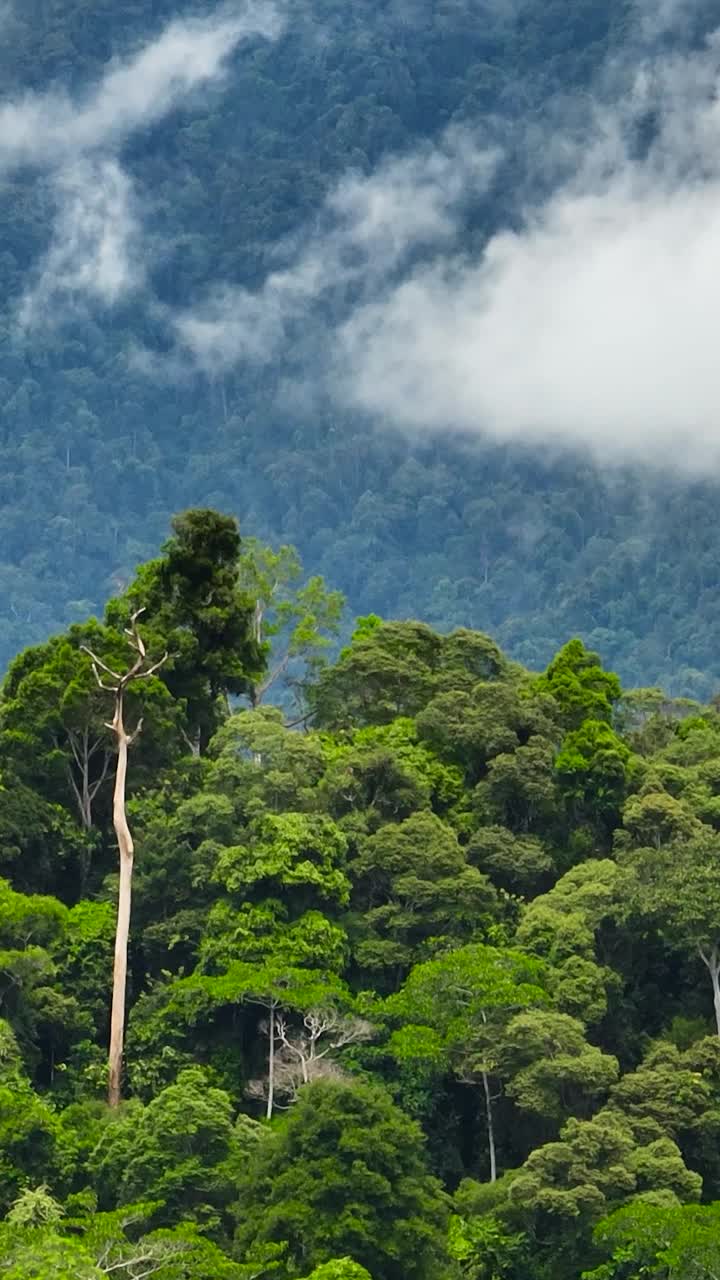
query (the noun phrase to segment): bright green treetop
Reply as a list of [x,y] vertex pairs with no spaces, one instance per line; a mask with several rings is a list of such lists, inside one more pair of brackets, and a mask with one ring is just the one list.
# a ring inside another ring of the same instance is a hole
[[317,1083],[308,1087],[273,1136],[259,1147],[239,1185],[236,1243],[240,1256],[258,1243],[286,1241],[292,1266],[305,1275],[315,1266],[347,1254],[368,1271],[374,1280],[440,1280],[448,1273],[445,1246],[447,1203],[438,1183],[426,1171],[420,1129],[378,1088]]

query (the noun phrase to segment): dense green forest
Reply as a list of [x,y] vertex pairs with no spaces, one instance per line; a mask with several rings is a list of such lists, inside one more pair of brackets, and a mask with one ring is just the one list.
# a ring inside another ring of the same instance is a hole
[[[167,314],[192,304],[214,284],[254,291],[263,285],[284,244],[318,221],[332,186],[347,172],[370,175],[385,161],[468,121],[508,145],[491,196],[467,210],[466,244],[479,247],[497,226],[516,226],[524,199],[545,181],[514,130],[550,118],[568,93],[583,102],[609,63],[657,47],[696,48],[718,21],[716,3],[690,4],[680,30],[648,37],[642,5],[629,0],[474,4],[473,0],[290,4],[275,39],[258,34],[238,43],[220,75],[123,129],[114,122],[70,154],[71,127],[48,143],[53,117],[92,116],[94,95],[112,69],[153,43],[179,14],[208,19],[217,9],[207,0],[181,7],[176,0],[19,0],[0,7],[0,78],[4,140],[0,148],[0,662],[90,612],[131,578],[135,563],[154,554],[173,511],[202,502],[235,512],[259,537],[297,545],[308,567],[345,592],[354,612],[421,618],[442,632],[459,626],[491,631],[514,659],[541,670],[569,634],[579,634],[632,684],[662,683],[674,692],[709,699],[720,676],[717,648],[717,485],[620,472],[610,478],[589,460],[497,445],[415,441],[330,404],[281,394],[287,362],[245,363],[214,375],[198,368],[172,369]],[[123,199],[143,229],[131,288],[100,278],[99,223],[113,246]],[[32,325],[23,322],[23,302],[44,279]],[[46,135],[31,145],[23,113],[37,113]],[[306,369],[302,322],[293,336],[296,363]]]
[[[223,1280],[636,1280],[711,1280],[720,1261],[720,710],[651,689],[627,689],[577,637],[567,640],[540,675],[511,660],[486,633],[364,616],[335,660],[327,649],[342,623],[340,594],[303,573],[296,553],[240,538],[234,518],[198,508],[176,517],[164,547],[105,609],[13,659],[0,692],[0,1269],[6,1280]],[[126,820],[136,845],[127,972],[119,989],[127,1020],[119,1098],[107,1094],[111,991],[120,929],[117,864]]]

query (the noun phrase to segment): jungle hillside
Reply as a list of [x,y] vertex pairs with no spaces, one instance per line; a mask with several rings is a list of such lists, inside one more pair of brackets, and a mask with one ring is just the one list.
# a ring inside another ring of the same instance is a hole
[[651,5],[643,1],[395,0],[385,3],[288,0],[287,4],[162,0],[9,0],[0,7],[0,662],[103,607],[163,541],[173,512],[204,505],[231,512],[259,539],[297,547],[306,565],[348,596],[351,613],[422,619],[441,633],[463,626],[493,633],[511,658],[540,671],[571,634],[602,654],[626,682],[709,699],[718,685],[716,369],[714,273],[717,191],[715,2]]
[[569,638],[539,675],[512,661],[486,633],[364,615],[335,659],[332,640],[342,626],[343,597],[303,569],[295,550],[241,538],[235,519],[207,508],[175,516],[168,539],[99,618],[85,618],[12,660],[0,694],[0,1275],[10,1280],[265,1280],[713,1280],[720,1258],[720,709],[649,689],[628,689],[579,638]]

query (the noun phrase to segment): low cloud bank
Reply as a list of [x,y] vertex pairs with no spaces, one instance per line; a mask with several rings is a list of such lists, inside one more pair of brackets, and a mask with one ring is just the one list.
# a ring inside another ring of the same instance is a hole
[[694,468],[720,455],[720,378],[718,278],[720,274],[720,186],[674,191],[637,191],[622,177],[597,196],[568,193],[557,197],[522,234],[495,236],[478,263],[453,258],[417,272],[386,297],[358,309],[341,330],[333,383],[335,394],[347,403],[409,429],[475,431],[499,440],[589,447],[602,461],[637,459],[659,464],[671,459]]
[[77,100],[58,92],[28,95],[0,106],[0,171],[25,166],[56,166],[63,157],[102,147],[118,146],[131,134],[156,122],[177,106],[193,90],[217,78],[223,71],[228,58],[240,41],[250,35],[276,36],[282,26],[278,11],[270,4],[227,5],[204,19],[190,18],[173,20],[158,37],[129,58],[111,63],[100,83]]
[[[477,250],[467,228],[508,175],[490,125],[453,127],[408,155],[389,157],[369,176],[350,172],[331,192],[313,225],[275,249],[265,281],[256,292],[216,282],[193,306],[173,313],[145,294],[145,303],[168,328],[170,355],[134,352],[135,363],[150,376],[181,377],[194,367],[214,376],[242,364],[275,364],[297,403],[319,394],[390,427],[416,433],[453,434],[588,452],[605,463],[643,462],[700,473],[720,463],[720,359],[718,352],[720,238],[720,34],[699,52],[671,57],[642,42],[602,72],[595,102],[554,103],[554,124],[503,125],[511,152],[528,157],[523,190],[550,192],[517,206],[512,230],[500,230]],[[111,305],[146,283],[141,203],[119,161],[123,140],[172,110],[192,92],[224,74],[236,43],[253,33],[273,38],[283,25],[273,6],[225,6],[206,19],[176,20],[139,53],[111,65],[98,85],[78,101],[54,95],[27,98],[0,108],[0,170],[34,164],[53,186],[58,211],[52,239],[18,313],[25,331],[86,301]],[[659,6],[638,3],[639,22],[670,31],[686,11],[673,0]]]
[[242,362],[267,363],[275,358],[288,336],[289,327],[303,317],[312,319],[314,305],[331,294],[373,297],[414,251],[452,244],[457,234],[457,209],[472,191],[476,197],[487,190],[493,178],[497,155],[476,142],[465,129],[450,128],[437,145],[426,144],[411,155],[388,159],[370,178],[353,173],[346,176],[329,195],[317,226],[296,245],[278,246],[277,257],[290,260],[269,274],[257,293],[240,288],[216,287],[200,304],[174,315],[172,322],[179,345],[191,354],[198,366],[214,373]]
[[60,170],[52,181],[57,208],[52,242],[38,269],[35,282],[22,299],[18,320],[23,331],[46,322],[60,308],[64,313],[80,300],[96,300],[109,307],[143,281],[142,255],[137,250],[141,232],[131,181],[115,160],[82,160]]
[[51,242],[43,259],[36,267],[18,311],[19,331],[60,321],[84,301],[112,305],[144,281],[144,251],[141,222],[130,178],[121,168],[118,153],[128,137],[158,121],[180,105],[192,93],[223,76],[231,53],[243,39],[253,36],[275,38],[283,27],[279,12],[271,3],[227,4],[205,18],[176,19],[132,57],[112,61],[99,83],[76,100],[58,92],[28,95],[0,106],[0,174],[28,166],[46,174],[55,198],[56,215]]
[[[577,152],[577,172],[541,206],[527,211],[520,232],[494,235],[480,256],[471,260],[456,251],[420,268],[380,297],[356,309],[341,330],[332,385],[340,400],[410,430],[478,433],[496,440],[583,448],[604,462],[638,461],[701,470],[720,461],[720,291],[720,107],[717,100],[720,48],[715,40],[703,55],[641,68],[622,102],[612,111],[598,111],[588,143]],[[652,146],[639,156],[638,126],[652,117],[656,133]]]
[[[320,227],[311,229],[293,262],[268,276],[260,292],[220,289],[172,321],[178,342],[201,366],[215,372],[236,363],[276,359],[293,320],[302,317],[317,339],[309,381],[321,382],[337,402],[407,431],[473,434],[498,441],[579,448],[606,462],[641,461],[699,471],[720,461],[720,356],[718,352],[720,249],[720,41],[714,37],[700,54],[646,59],[639,67],[615,69],[613,84],[623,86],[615,102],[597,102],[583,127],[566,136],[532,134],[542,165],[561,174],[549,198],[520,212],[517,231],[501,231],[477,254],[467,252],[462,211],[491,187],[498,155],[466,130],[446,135],[437,147],[385,164],[371,178],[349,177],[330,195]],[[346,303],[343,321],[326,328],[320,304],[329,297]]]

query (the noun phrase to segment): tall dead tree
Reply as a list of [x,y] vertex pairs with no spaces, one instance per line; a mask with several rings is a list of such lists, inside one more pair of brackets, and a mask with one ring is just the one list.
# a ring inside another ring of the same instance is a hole
[[[347,1077],[331,1055],[344,1047],[372,1039],[376,1028],[361,1018],[345,1015],[332,1008],[310,1010],[304,1015],[302,1028],[291,1029],[279,999],[269,996],[263,1003],[271,1011],[268,1024],[269,1050],[267,1079],[250,1081],[247,1088],[248,1096],[264,1100],[266,1104],[266,1118],[271,1119],[275,1105],[288,1106],[297,1100],[299,1089],[304,1085],[320,1079],[340,1081]],[[284,1104],[275,1103],[276,1094],[286,1100]]]
[[108,1104],[117,1108],[121,1099],[127,977],[127,957],[131,909],[134,845],[126,814],[126,785],[129,748],[142,731],[142,716],[131,734],[127,731],[124,718],[125,694],[129,686],[156,673],[168,658],[167,653],[157,662],[149,663],[137,623],[142,609],[133,614],[127,633],[131,647],[137,655],[133,665],[123,674],[116,672],[84,645],[92,661],[94,673],[100,687],[114,695],[115,702],[113,719],[105,725],[115,734],[117,754],[113,806],[113,822],[119,849],[119,890],[114,958],[111,1024],[108,1065]]

